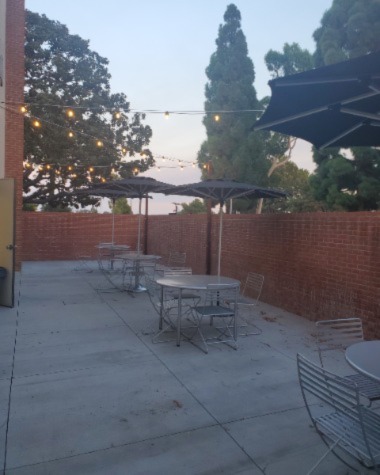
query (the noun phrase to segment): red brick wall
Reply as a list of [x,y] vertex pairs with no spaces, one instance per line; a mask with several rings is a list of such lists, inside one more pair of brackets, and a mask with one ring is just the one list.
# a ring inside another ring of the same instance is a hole
[[[357,213],[315,213],[276,215],[224,215],[221,274],[243,280],[249,271],[261,273],[265,278],[262,300],[312,320],[356,316],[363,318],[367,338],[380,338],[380,213],[361,212]],[[110,241],[111,225],[111,215],[58,213],[24,213],[24,248],[22,252],[22,260],[38,260],[73,259],[80,254],[96,255],[95,245],[100,241]],[[187,252],[187,265],[191,266],[194,273],[206,273],[206,215],[179,215],[175,216],[152,216],[148,217],[147,252],[165,257],[172,250]],[[129,243],[135,249],[137,237],[137,216],[120,215],[116,217],[116,243]],[[212,216],[212,273],[216,273],[219,216]]]
[[[95,258],[97,254],[96,245],[100,242],[111,242],[112,236],[112,214],[94,214],[47,212],[38,213],[28,212],[23,212],[23,246],[20,253],[22,261],[70,260],[86,255]],[[137,247],[137,231],[138,217],[133,215],[115,215],[115,237],[114,242],[120,244],[129,244],[133,250]],[[141,222],[144,224],[144,217]],[[142,240],[144,235],[142,232]]]
[[22,228],[21,216],[22,204],[22,182],[24,143],[24,119],[22,115],[17,112],[17,105],[20,105],[24,99],[23,86],[24,88],[24,31],[25,27],[24,8],[24,0],[7,0],[6,5],[6,48],[5,75],[6,99],[7,107],[5,117],[5,178],[15,178],[16,194],[16,221],[15,225],[16,231],[16,268],[19,268],[20,260],[20,256],[17,251],[22,245],[22,233],[20,232]]
[[[354,316],[362,317],[367,336],[380,337],[380,213],[363,212],[359,213],[314,213],[279,215],[224,215],[222,251],[221,274],[243,280],[249,271],[261,273],[265,278],[262,300],[313,320]],[[188,252],[187,264],[193,268],[193,272],[205,272],[206,225],[205,216],[187,216],[149,217],[148,249],[150,253],[165,254],[171,249]],[[213,215],[212,242],[212,272],[216,274],[217,262],[218,217]]]

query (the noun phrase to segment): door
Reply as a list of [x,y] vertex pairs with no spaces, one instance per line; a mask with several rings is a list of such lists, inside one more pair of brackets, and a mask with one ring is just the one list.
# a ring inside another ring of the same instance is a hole
[[14,179],[0,179],[0,306],[14,307],[14,264],[15,260],[14,251],[15,221],[15,192]]

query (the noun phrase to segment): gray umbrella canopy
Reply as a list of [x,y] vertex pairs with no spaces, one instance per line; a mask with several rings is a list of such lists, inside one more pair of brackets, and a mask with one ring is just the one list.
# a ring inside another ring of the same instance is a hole
[[301,138],[310,142],[318,148],[333,147],[349,148],[356,146],[380,146],[380,51],[364,56],[297,74],[275,79],[269,82],[272,92],[271,100],[264,114],[254,126],[255,130],[266,129]]
[[112,200],[112,228],[111,241],[113,245],[114,243],[115,214],[114,211],[115,205],[115,201],[119,198],[139,198],[139,194],[132,192],[128,192],[120,190],[113,190],[106,188],[97,188],[95,185],[93,188],[83,189],[78,190],[74,193],[78,195],[83,194],[91,196],[101,197],[108,198]]
[[149,177],[132,177],[123,179],[111,181],[111,182],[94,186],[92,190],[97,191],[107,190],[115,192],[123,192],[126,197],[129,193],[131,197],[135,197],[139,198],[139,211],[138,234],[138,238],[137,251],[140,252],[141,234],[141,208],[142,198],[149,193],[163,193],[162,189],[169,190],[172,186]]
[[231,180],[217,179],[213,180],[209,179],[200,182],[172,187],[164,192],[168,194],[191,196],[207,199],[211,199],[217,201],[220,205],[219,237],[218,250],[218,275],[220,275],[222,240],[223,216],[223,212],[222,208],[226,201],[233,198],[249,197],[252,198],[280,198],[288,196],[285,192],[273,189],[264,188],[249,184],[241,183]]

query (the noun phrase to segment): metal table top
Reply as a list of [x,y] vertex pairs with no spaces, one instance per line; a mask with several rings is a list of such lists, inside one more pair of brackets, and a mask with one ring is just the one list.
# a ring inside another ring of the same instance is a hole
[[345,356],[348,363],[356,370],[380,382],[380,340],[375,340],[373,341],[365,341],[351,345],[345,350]]
[[225,285],[240,285],[239,280],[227,277],[212,275],[198,275],[192,274],[190,275],[174,275],[160,278],[156,279],[157,284],[166,287],[171,287],[183,289],[200,290],[206,290],[208,285],[218,285],[216,284]]

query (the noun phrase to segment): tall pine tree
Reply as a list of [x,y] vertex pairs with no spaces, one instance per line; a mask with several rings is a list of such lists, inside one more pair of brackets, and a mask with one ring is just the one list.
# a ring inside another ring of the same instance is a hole
[[257,113],[244,111],[256,111],[262,109],[257,97],[253,84],[255,76],[253,63],[248,56],[248,50],[245,36],[241,28],[241,15],[238,9],[233,3],[227,7],[224,17],[224,24],[220,25],[218,37],[216,41],[217,48],[211,57],[209,65],[206,70],[208,81],[205,90],[206,101],[205,106],[206,115],[203,121],[206,128],[207,137],[198,154],[198,162],[203,171],[203,178],[226,178],[261,185],[267,184],[267,171],[270,165],[266,157],[265,133],[252,132],[252,127],[257,117]]

